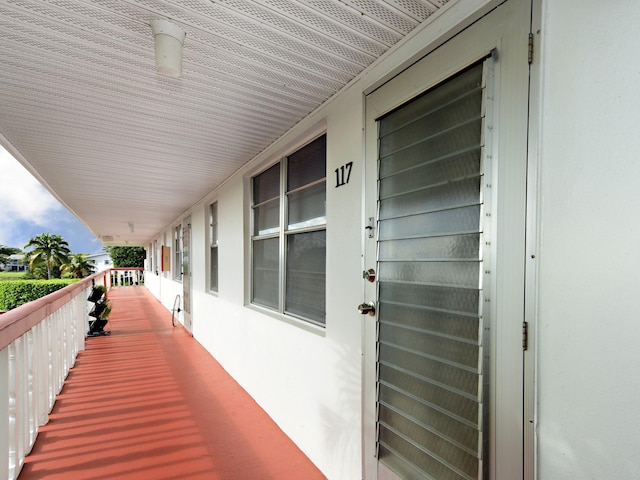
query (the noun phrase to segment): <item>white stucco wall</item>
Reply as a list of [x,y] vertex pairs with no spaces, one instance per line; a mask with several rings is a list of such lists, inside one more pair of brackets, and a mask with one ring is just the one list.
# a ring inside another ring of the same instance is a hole
[[[177,295],[182,295],[183,291],[182,283],[173,281],[173,270],[161,272],[161,249],[162,245],[171,247],[171,268],[174,268],[174,261],[172,239],[173,231],[173,227],[181,222],[177,220],[160,233],[157,239],[157,252],[155,252],[155,263],[156,269],[152,271],[151,270],[145,271],[145,286],[150,290],[167,309],[172,309]],[[147,252],[147,265],[149,264],[151,252]],[[167,317],[167,321],[170,321],[170,317]]]
[[[534,338],[535,458],[536,479],[545,480],[636,478],[640,467],[640,431],[634,423],[640,408],[640,368],[637,286],[640,282],[639,213],[640,143],[640,67],[636,60],[640,36],[640,3],[635,0],[564,2],[541,0],[541,31],[537,37],[532,98],[534,104],[532,120],[534,163],[529,224],[535,262],[526,261],[535,274],[528,274],[527,296],[532,302]],[[417,57],[429,41],[453,26],[440,21],[431,37],[416,35],[363,76],[363,80],[299,125],[205,200],[190,210],[193,238],[193,336],[208,349],[330,479],[356,479],[362,476],[361,321],[355,306],[364,300],[362,277],[362,91]],[[248,213],[246,180],[321,121],[327,127],[327,330],[310,331],[246,306]],[[208,204],[218,200],[220,284],[218,295],[205,292]],[[182,287],[170,274],[147,274],[146,285],[169,309]],[[355,164],[348,187],[334,188],[333,171],[351,160]],[[470,2],[459,2],[455,9],[469,8]]]
[[[184,215],[191,215],[192,230],[193,300],[193,335],[256,400],[330,479],[361,478],[361,326],[362,318],[356,307],[362,300],[362,262],[360,237],[363,233],[361,213],[362,179],[362,91],[352,87],[336,102],[302,122],[276,145]],[[308,132],[322,132],[325,127],[328,140],[327,153],[327,328],[304,328],[246,306],[245,294],[248,280],[248,190],[244,184],[248,178],[288,151],[286,146],[295,144]],[[214,201],[218,201],[219,241],[219,293],[206,292],[208,207]],[[168,273],[157,275],[147,271],[147,286],[169,309],[183,286]],[[350,161],[354,162],[349,184],[335,189],[334,170]]]
[[[192,219],[193,310],[193,331],[195,339],[202,344],[269,414],[323,472],[331,480],[362,478],[363,451],[362,446],[362,350],[364,317],[357,313],[357,305],[371,299],[364,296],[363,269],[374,265],[363,265],[363,229],[364,93],[383,78],[390,78],[421,56],[438,42],[438,38],[462,29],[460,22],[470,16],[477,19],[490,8],[485,5],[499,3],[492,0],[488,2],[464,2],[455,5],[450,16],[437,20],[429,32],[415,35],[388,57],[369,70],[359,82],[345,90],[334,100],[303,121],[208,197],[184,214]],[[249,198],[248,179],[285,154],[310,131],[321,131],[325,125],[327,135],[327,328],[313,331],[281,320],[247,305],[248,278]],[[206,230],[208,221],[208,205],[214,201],[218,201],[219,243],[219,293],[213,294],[205,291],[207,262]],[[183,286],[168,273],[156,275],[147,271],[147,286],[168,309]],[[354,162],[349,184],[336,189],[334,170],[350,162]],[[182,220],[178,219],[166,228],[170,239],[173,226]],[[162,243],[165,232],[158,235],[158,248]],[[483,12],[475,11],[484,4]]]
[[636,420],[640,411],[640,326],[638,322],[640,273],[640,189],[637,182],[640,178],[640,65],[637,58],[640,41],[640,3],[635,0],[564,2],[546,0],[543,5],[541,58],[542,76],[539,199],[539,233],[537,385],[538,395],[538,480],[599,479],[636,479],[640,470],[640,432]]

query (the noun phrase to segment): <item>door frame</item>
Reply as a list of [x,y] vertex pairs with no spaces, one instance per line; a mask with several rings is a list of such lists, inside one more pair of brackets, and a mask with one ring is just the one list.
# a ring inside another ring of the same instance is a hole
[[[365,100],[365,204],[363,209],[364,227],[368,227],[370,218],[377,219],[377,119],[493,52],[497,53],[495,87],[499,92],[495,145],[498,163],[509,155],[519,159],[513,168],[496,167],[500,180],[500,196],[493,190],[493,202],[499,213],[495,228],[494,265],[500,265],[507,261],[517,262],[516,274],[521,284],[509,287],[509,280],[497,268],[491,289],[497,297],[490,306],[491,316],[499,326],[491,330],[491,399],[489,407],[489,478],[513,478],[514,472],[533,471],[532,452],[523,453],[523,449],[533,450],[533,440],[526,438],[533,433],[525,424],[524,409],[530,403],[533,377],[528,366],[525,384],[525,362],[521,343],[525,309],[524,291],[528,279],[525,270],[525,258],[529,216],[527,209],[528,111],[529,87],[528,41],[531,24],[532,1],[508,0],[462,31],[442,41],[440,45],[425,57],[368,94]],[[377,317],[365,317],[363,331],[363,477],[383,480],[394,478],[390,471],[379,470],[376,455],[376,355]],[[377,234],[364,240],[364,269],[375,268],[377,263]],[[522,393],[516,402],[509,399],[510,380],[517,379],[527,393]],[[377,283],[365,283],[363,302],[377,301]],[[516,207],[503,200],[513,194],[522,201]],[[517,130],[514,135],[502,133],[501,125]],[[501,218],[517,220],[507,225],[501,224]],[[514,321],[498,320],[509,317],[518,316]]]

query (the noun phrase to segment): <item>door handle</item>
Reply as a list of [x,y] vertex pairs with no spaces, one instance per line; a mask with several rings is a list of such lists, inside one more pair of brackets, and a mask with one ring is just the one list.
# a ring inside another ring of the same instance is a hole
[[370,302],[368,303],[363,303],[359,305],[358,306],[358,312],[363,315],[375,316],[376,311],[374,302]]
[[369,269],[365,271],[363,271],[363,278],[372,283],[375,282],[376,277],[375,270],[373,269]]

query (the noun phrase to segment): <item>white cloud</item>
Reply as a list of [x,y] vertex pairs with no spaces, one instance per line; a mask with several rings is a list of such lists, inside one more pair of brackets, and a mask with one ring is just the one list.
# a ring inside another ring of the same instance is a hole
[[20,233],[16,227],[21,222],[28,222],[45,228],[55,223],[56,213],[65,209],[27,170],[4,149],[0,145],[0,244],[9,245],[23,244],[24,239],[20,238]]

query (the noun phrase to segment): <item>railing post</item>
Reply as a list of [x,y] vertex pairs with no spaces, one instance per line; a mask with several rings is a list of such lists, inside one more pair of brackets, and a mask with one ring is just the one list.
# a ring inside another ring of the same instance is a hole
[[55,403],[55,397],[60,391],[63,385],[65,377],[64,366],[66,356],[65,352],[64,329],[64,325],[62,321],[60,311],[58,310],[52,314],[54,325],[54,329],[55,339],[54,344],[55,348],[54,363],[55,361],[54,369],[56,373],[55,378],[55,382],[53,395]]
[[75,364],[75,358],[79,352],[85,350],[85,335],[87,330],[85,330],[85,322],[88,317],[87,310],[87,297],[88,289],[85,289],[85,295],[79,295],[75,297],[76,307],[75,314],[76,312],[76,342],[74,360],[74,366]]
[[45,425],[48,421],[49,405],[48,396],[49,374],[48,361],[49,355],[45,322],[41,322],[34,327],[34,339],[35,381],[36,411],[38,425]]
[[27,409],[29,382],[27,367],[27,340],[26,335],[15,342],[16,346],[16,378],[17,382],[16,387],[16,453],[17,451],[15,476],[19,474],[29,447],[28,443],[29,413]]
[[60,319],[64,334],[64,346],[63,383],[69,370],[71,369],[74,363],[75,339],[75,302],[71,301],[70,310],[67,314],[68,319],[65,319],[63,314],[60,315]]
[[22,416],[20,411],[22,393],[21,382],[22,382],[20,365],[21,353],[20,351],[22,338],[18,338],[8,346],[8,368],[9,374],[8,391],[8,418],[9,422],[8,429],[8,479],[16,479],[21,466],[20,462],[23,457],[22,444]]
[[9,428],[9,389],[10,381],[9,358],[9,348],[0,349],[0,478],[9,478],[9,439],[10,435]]
[[35,392],[35,377],[34,340],[35,334],[33,329],[25,334],[25,346],[24,350],[25,356],[26,387],[25,410],[25,431],[24,435],[25,443],[25,456],[30,452],[38,432],[37,416]]
[[55,353],[54,348],[55,336],[54,327],[55,325],[53,317],[50,316],[42,322],[44,324],[46,340],[47,364],[46,363],[47,373],[47,411],[50,412],[55,400],[56,393],[55,388],[57,373],[55,370],[55,364],[54,357]]

